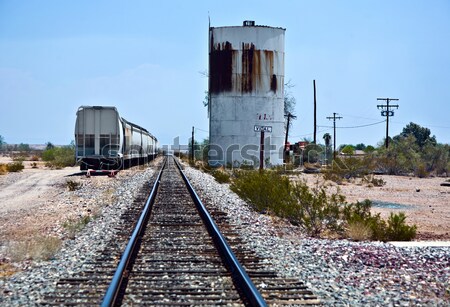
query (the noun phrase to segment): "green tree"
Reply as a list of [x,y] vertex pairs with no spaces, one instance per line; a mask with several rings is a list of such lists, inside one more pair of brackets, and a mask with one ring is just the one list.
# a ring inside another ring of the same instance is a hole
[[450,155],[450,145],[446,144],[440,144],[432,145],[431,143],[427,142],[421,151],[421,156],[422,160],[427,172],[436,172],[437,175],[440,175],[449,171],[448,167],[450,160],[449,161]]
[[17,148],[18,151],[29,151],[31,150],[29,144],[20,143]]
[[378,168],[383,170],[390,175],[398,175],[411,173],[415,172],[420,161],[419,148],[413,135],[409,135],[405,137],[401,136],[395,139],[390,143],[390,147],[386,149],[385,147],[381,146],[378,149],[378,155],[377,164]]
[[348,145],[346,146],[341,150],[342,152],[343,153],[347,155],[353,155],[354,153],[354,147],[352,145]]
[[325,142],[325,146],[328,147],[331,145],[331,138],[332,138],[330,134],[329,133],[325,133],[323,136],[323,138]]
[[354,146],[355,151],[356,150],[365,150],[366,146],[365,144],[361,143]]
[[372,153],[376,150],[375,149],[372,145],[368,145],[364,150],[364,152],[368,153]]
[[[437,144],[435,136],[430,137],[431,133],[430,129],[421,126],[412,122],[411,122],[406,126],[404,127],[402,133],[399,135],[405,137],[411,135],[415,136],[416,144],[421,148],[423,148],[427,143],[432,145],[436,145]],[[399,137],[398,135],[397,138]]]
[[51,149],[55,147],[51,142],[47,142],[46,145],[46,150]]

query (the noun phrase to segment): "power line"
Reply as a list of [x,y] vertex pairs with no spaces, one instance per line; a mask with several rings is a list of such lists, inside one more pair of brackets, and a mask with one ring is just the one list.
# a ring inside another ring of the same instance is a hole
[[[381,121],[374,123],[362,125],[356,126],[339,127],[335,127],[338,129],[343,129],[358,128],[370,126],[376,125],[382,123],[386,121],[384,120],[382,121]],[[330,128],[335,128],[332,126],[319,126],[317,127]]]
[[[313,135],[315,133],[306,133],[308,134],[296,135],[291,136],[291,138],[298,137],[304,137]],[[328,131],[332,129],[332,127],[329,128],[317,131],[317,133],[321,133],[325,131]],[[317,126],[320,127],[324,127],[322,126]]]
[[207,133],[209,133],[209,131],[198,128],[195,128],[196,131],[201,131]]

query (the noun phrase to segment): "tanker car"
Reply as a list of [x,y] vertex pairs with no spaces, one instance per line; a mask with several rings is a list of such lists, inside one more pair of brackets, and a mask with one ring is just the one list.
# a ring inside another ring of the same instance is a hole
[[158,147],[158,142],[156,138],[145,129],[122,118],[115,107],[103,106],[82,106],[78,108],[75,127],[76,162],[80,165],[80,170],[106,170],[113,171],[125,168],[134,165],[145,163],[151,160],[157,155]]

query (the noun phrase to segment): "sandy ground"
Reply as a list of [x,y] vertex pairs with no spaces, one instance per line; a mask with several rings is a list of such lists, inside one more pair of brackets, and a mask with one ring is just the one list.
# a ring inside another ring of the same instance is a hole
[[[375,202],[380,201],[394,204],[394,206],[375,206],[371,209],[375,213],[380,213],[384,217],[388,217],[391,212],[397,213],[403,212],[407,215],[407,224],[416,224],[418,227],[418,240],[450,240],[450,187],[443,186],[439,185],[444,182],[447,178],[419,178],[403,176],[396,176],[380,175],[374,177],[378,179],[382,179],[387,183],[380,187],[371,187],[366,183],[362,183],[358,180],[340,185],[329,183],[333,186],[332,190],[336,191],[338,189],[346,198],[347,202],[354,202],[368,199]],[[314,185],[320,175],[306,174],[301,174],[300,178],[306,180],[310,186]]]
[[[365,183],[358,181],[341,185],[329,183],[333,186],[331,190],[339,190],[346,198],[348,202],[355,202],[359,200],[369,199],[373,201],[383,201],[403,205],[399,208],[390,208],[374,207],[372,211],[381,213],[383,217],[388,217],[390,212],[398,212],[403,211],[407,216],[407,223],[418,225],[418,240],[450,240],[450,187],[439,186],[446,179],[442,178],[434,178],[420,179],[415,177],[384,176],[375,176],[384,180],[386,184],[381,187],[370,187]],[[3,225],[0,226],[0,234],[4,235],[5,227],[10,233],[13,227],[19,228],[29,224],[35,230],[49,229],[52,224],[63,219],[66,213],[64,207],[58,207],[58,195],[67,190],[65,183],[70,177],[65,176],[79,172],[78,167],[66,168],[59,170],[48,170],[41,165],[39,169],[32,169],[29,162],[24,162],[26,167],[22,172],[0,175],[0,216]],[[320,175],[306,174],[301,174],[299,179],[305,179],[310,185],[314,185]],[[100,185],[107,184],[109,177],[102,177],[89,178],[91,184]],[[0,157],[0,163],[8,162],[5,157]],[[78,177],[78,180],[85,180]]]
[[[2,259],[8,251],[8,247],[11,242],[29,240],[35,237],[52,237],[65,238],[67,235],[63,225],[67,221],[73,220],[75,221],[84,216],[91,216],[97,214],[101,207],[112,202],[114,197],[114,188],[123,180],[143,170],[136,168],[120,171],[114,179],[107,176],[93,176],[89,178],[82,176],[69,176],[80,173],[79,167],[68,167],[58,170],[52,170],[44,167],[42,162],[37,169],[31,167],[31,162],[24,161],[25,169],[20,172],[0,175],[0,269]],[[67,180],[76,182],[88,190],[81,196],[74,192],[68,193]],[[0,163],[7,163],[12,162],[4,157],[0,157]],[[89,197],[89,193],[95,193],[94,197]]]
[[11,173],[6,175],[0,176],[0,214],[9,211],[23,209],[32,209],[41,205],[49,199],[57,197],[59,190],[56,186],[65,184],[63,178],[80,170],[76,167],[70,167],[59,170],[41,169],[25,169],[19,173]]

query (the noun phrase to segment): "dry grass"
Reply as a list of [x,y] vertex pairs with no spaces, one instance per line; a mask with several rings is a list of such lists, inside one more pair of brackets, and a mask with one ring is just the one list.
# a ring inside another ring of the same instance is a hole
[[6,174],[8,171],[8,169],[7,164],[2,164],[4,163],[0,164],[0,175]]
[[61,246],[61,240],[58,238],[49,236],[45,237],[41,236],[37,236],[26,240],[10,242],[9,244],[8,255],[11,259],[11,260],[15,262],[27,260],[49,260],[57,253]]
[[359,221],[349,223],[346,233],[347,237],[355,241],[366,241],[371,239],[373,233],[369,225]]
[[17,268],[16,268],[12,265],[8,263],[0,263],[0,278],[6,278],[11,276],[18,272]]

